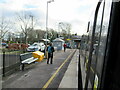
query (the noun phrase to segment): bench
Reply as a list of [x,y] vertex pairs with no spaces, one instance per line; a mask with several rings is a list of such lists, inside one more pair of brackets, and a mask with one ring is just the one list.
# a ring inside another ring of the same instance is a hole
[[20,64],[21,62],[20,66],[20,70],[22,70],[23,72],[25,64],[30,64],[36,61],[37,59],[38,61],[38,58],[34,58],[32,55],[32,53],[23,53],[25,54],[20,54]]

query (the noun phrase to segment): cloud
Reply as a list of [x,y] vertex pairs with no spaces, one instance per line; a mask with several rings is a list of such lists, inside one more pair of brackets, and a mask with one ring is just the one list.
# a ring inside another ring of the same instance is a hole
[[72,24],[72,31],[74,32],[78,32],[78,34],[81,34],[86,31],[86,27],[90,16],[93,9],[94,7],[95,9],[96,4],[96,0],[91,0],[91,2],[88,0],[73,0],[75,1],[71,0],[56,0],[55,2],[50,4],[49,7],[49,18],[52,18],[49,21],[50,24],[53,17],[55,19],[53,20],[67,22]]
[[[90,13],[92,10],[94,6],[95,8],[96,2],[98,0],[90,0],[92,1],[86,0],[54,0],[54,2],[49,3],[48,6],[48,12],[49,10],[48,17],[48,27],[56,29],[58,29],[58,26],[57,26],[59,22],[67,22],[71,24],[72,24],[72,32],[78,32],[78,34],[83,34],[81,33],[85,32],[87,23],[89,19]],[[15,17],[15,13],[18,12],[24,11],[31,12],[37,19],[39,23],[37,27],[44,29],[46,28],[46,10],[47,0],[0,0],[0,14],[2,14],[10,18],[14,18]]]

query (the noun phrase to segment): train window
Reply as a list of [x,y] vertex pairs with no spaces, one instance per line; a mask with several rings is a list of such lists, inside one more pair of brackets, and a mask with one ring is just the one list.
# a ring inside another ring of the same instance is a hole
[[[106,46],[108,31],[109,24],[110,18],[111,8],[112,4],[112,0],[103,0],[103,3],[102,1],[98,10],[98,12],[96,18],[98,18],[94,20],[96,20],[94,23],[95,26],[96,24],[95,31],[94,33],[93,29],[94,31],[93,23],[92,23],[94,19],[90,21],[89,39],[88,43],[89,47],[88,46],[89,52],[88,51],[89,55],[89,61],[88,59],[89,63],[88,63],[90,66],[90,68],[88,68],[88,72],[86,76],[86,78],[85,87],[89,87],[89,85],[93,87],[94,85],[95,75],[97,75],[98,79],[98,87],[99,87],[101,80],[102,71],[103,67],[104,59],[105,54]],[[94,48],[91,48],[92,47]]]
[[103,1],[100,5],[99,9],[97,10],[99,10],[97,14],[96,25],[95,29],[95,33],[92,35],[94,36],[93,43],[93,49],[91,54],[92,54],[91,58],[92,57],[91,61],[90,74],[89,78],[90,80],[91,86],[95,85],[94,84],[94,78],[96,71],[95,73],[96,69],[96,61],[97,55],[98,51],[97,53],[98,48],[99,40],[101,27],[103,14],[104,4],[104,3]]
[[95,31],[94,39],[93,48],[92,57],[91,66],[94,71],[95,71],[96,67],[96,63],[97,61],[96,60],[98,51],[97,53],[98,49],[98,47],[100,34],[101,26],[102,22],[103,10],[104,6],[104,2],[102,2],[100,6],[97,18],[96,26]]
[[108,0],[110,1],[106,0],[105,5],[104,14],[102,28],[100,40],[99,45],[98,55],[97,59],[96,70],[99,75],[100,76],[101,76],[103,64],[105,51],[106,45],[107,36],[108,30],[109,25],[110,17],[111,8],[112,0]]

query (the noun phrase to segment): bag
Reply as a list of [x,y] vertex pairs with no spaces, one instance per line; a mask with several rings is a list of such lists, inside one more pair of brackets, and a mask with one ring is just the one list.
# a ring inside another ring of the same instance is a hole
[[52,53],[52,47],[50,45],[48,48],[48,53]]
[[54,48],[55,47],[49,46],[47,48],[48,53],[53,53],[55,51]]
[[55,51],[53,46],[52,48],[52,52],[54,52]]

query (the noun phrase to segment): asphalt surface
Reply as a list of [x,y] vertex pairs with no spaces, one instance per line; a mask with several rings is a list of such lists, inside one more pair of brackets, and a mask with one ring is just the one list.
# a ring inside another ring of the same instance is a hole
[[[67,49],[66,52],[62,51],[58,51],[54,52],[53,63],[54,64],[46,64],[46,60],[45,58],[42,62],[34,63],[30,65],[26,66],[24,71],[18,71],[15,73],[11,75],[4,78],[3,79],[3,84],[2,82],[3,88],[42,88],[56,71],[66,59],[69,55],[75,51],[75,49]],[[60,70],[50,84],[49,84],[48,88],[58,88],[60,83],[69,64],[71,60],[70,58]]]

